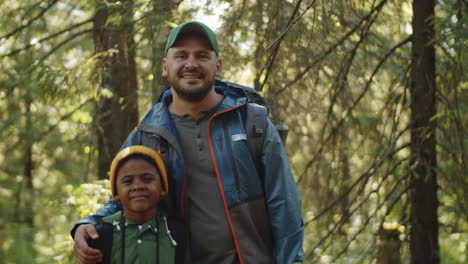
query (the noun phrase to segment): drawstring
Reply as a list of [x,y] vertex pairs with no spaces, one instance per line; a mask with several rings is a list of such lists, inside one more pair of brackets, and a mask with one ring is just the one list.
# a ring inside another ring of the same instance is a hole
[[177,242],[175,241],[171,235],[171,232],[168,226],[167,220],[165,216],[163,216],[163,221],[164,219],[167,234],[171,241],[173,245],[173,246],[177,246]]

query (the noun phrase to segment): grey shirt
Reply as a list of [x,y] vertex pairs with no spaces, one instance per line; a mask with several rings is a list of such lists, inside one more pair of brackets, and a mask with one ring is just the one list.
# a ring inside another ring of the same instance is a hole
[[209,148],[208,141],[208,120],[214,113],[219,105],[208,111],[198,120],[194,120],[188,115],[181,116],[170,113],[176,127],[182,149],[185,162],[187,185],[186,189],[189,209],[189,225],[191,237],[192,257],[194,264],[211,263],[215,264],[236,263],[236,252],[231,232],[228,223]]

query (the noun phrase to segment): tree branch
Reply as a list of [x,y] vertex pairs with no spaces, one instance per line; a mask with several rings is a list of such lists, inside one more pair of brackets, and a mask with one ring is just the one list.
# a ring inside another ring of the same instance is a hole
[[[41,140],[55,129],[62,121],[66,120],[72,116],[73,114],[81,109],[89,103],[95,101],[95,98],[89,98],[84,102],[71,111],[64,115],[60,117],[56,124],[49,126],[47,129],[40,133],[32,139],[30,139],[30,142],[37,142]],[[5,152],[5,153],[9,153],[13,150],[19,148],[20,144],[25,142],[21,139],[9,147]]]
[[373,71],[363,90],[359,96],[347,110],[345,115],[343,115],[337,125],[333,127],[331,131],[325,140],[321,141],[319,148],[310,161],[306,165],[304,170],[299,179],[300,179],[305,175],[307,171],[317,159],[319,154],[323,151],[323,149],[337,129],[339,129],[342,125],[346,119],[351,114],[355,107],[365,95],[369,89],[374,77],[380,69],[384,63],[397,49],[410,41],[411,35],[396,45],[386,54],[384,56],[376,67]]
[[[344,253],[349,246],[351,242],[355,241],[355,239],[365,228],[372,218],[375,218],[377,213],[382,206],[387,202],[397,189],[400,185],[403,180],[409,177],[408,175],[403,175],[393,187],[391,191],[387,194],[384,200],[380,202],[372,214],[373,216],[368,217],[360,229],[354,234],[352,239],[348,239],[348,243],[344,248],[337,256],[332,263],[340,256]],[[332,241],[330,241],[324,246],[322,245],[327,239],[333,235],[338,228],[344,224],[347,219],[342,217],[326,235],[312,248],[307,255],[307,258],[310,258],[313,253],[315,248],[322,246],[321,249],[325,250],[328,248]],[[401,163],[408,159],[403,159],[393,166],[393,167],[389,172],[385,174],[377,189],[370,192],[367,195],[351,212],[351,216],[360,208],[364,205],[364,204],[370,197],[374,193],[378,193],[378,191],[386,179],[394,170],[398,168]],[[408,187],[401,192],[395,200],[393,200],[389,208],[387,208],[384,218],[390,213],[393,207],[400,199],[403,194],[407,192]],[[357,193],[356,198],[361,194]],[[354,198],[353,204],[356,200]],[[362,192],[363,190],[359,191]]]
[[285,29],[275,41],[267,47],[267,50],[273,46],[274,44],[274,48],[271,54],[268,58],[264,65],[262,67],[258,76],[262,76],[264,71],[266,70],[265,77],[258,91],[262,91],[264,86],[268,79],[269,75],[270,72],[273,66],[274,61],[279,50],[280,45],[286,34],[290,29],[307,10],[317,1],[315,0],[309,6],[306,11],[305,11],[295,19],[294,18],[297,14],[299,11],[300,6],[303,0],[299,0],[297,3]]
[[40,62],[43,61],[51,55],[57,50],[61,47],[77,37],[89,33],[93,31],[92,29],[88,29],[90,30],[85,30],[74,34],[72,35],[68,38],[59,43],[59,44],[52,49],[45,55],[39,59]]
[[[355,182],[336,199],[333,201],[323,209],[315,216],[304,224],[307,225],[317,220],[321,217],[328,211],[331,209],[343,199],[362,181],[367,179],[371,177],[383,163],[386,160],[403,149],[407,148],[410,144],[408,143],[404,145],[390,152],[389,152],[391,148],[389,148],[382,154],[380,159],[376,159],[367,171],[362,174]],[[362,188],[359,189],[362,190]]]
[[33,44],[29,44],[22,48],[14,50],[9,53],[0,56],[0,58],[1,58],[13,56],[23,51],[27,50],[32,47],[39,43],[41,43],[56,37],[62,34],[72,30],[81,26],[88,23],[93,21],[92,19],[88,19],[88,20],[81,22],[77,24],[73,25],[68,28],[55,33],[39,40],[37,43]]
[[318,63],[325,58],[334,50],[339,46],[343,44],[345,40],[349,38],[353,34],[357,31],[366,20],[370,19],[373,14],[381,9],[388,0],[383,0],[373,9],[353,28],[343,36],[340,40],[327,50],[323,53],[314,61],[301,72],[297,74],[295,78],[280,89],[275,93],[275,97],[297,82],[310,70]]
[[[374,211],[373,216],[373,217],[368,217],[365,222],[359,230],[355,233],[351,239],[348,239],[348,241],[344,247],[334,258],[331,262],[334,263],[340,257],[344,254],[351,244],[356,239],[358,235],[362,233],[369,223],[371,219],[376,215],[381,206],[386,202],[387,202],[397,189],[397,188],[403,180],[409,177],[409,175],[405,175],[394,185],[393,189],[389,192],[384,200],[380,203],[378,205]],[[409,187],[407,187],[402,191],[397,195],[397,196],[392,202],[390,206],[387,210],[385,214],[385,216],[389,214],[396,203],[399,201],[403,194],[407,193]],[[385,219],[385,217],[382,218]]]
[[40,13],[36,16],[30,20],[25,24],[17,28],[3,36],[0,37],[0,40],[9,38],[10,37],[20,32],[24,29],[28,27],[36,20],[42,17],[52,6],[56,4],[59,0],[53,0],[43,9],[42,9]]
[[290,20],[285,28],[275,40],[266,47],[266,51],[275,45],[279,45],[278,41],[279,42],[281,42],[286,34],[305,14],[316,2],[317,0],[312,1],[307,7],[305,11],[300,14],[296,19],[293,19],[295,15],[298,11],[298,7],[299,8],[302,1],[303,0],[299,1],[295,8],[295,11],[294,11],[292,16],[291,16]]
[[[326,131],[327,126],[333,123],[328,121],[332,118],[334,112],[333,110],[336,103],[347,82],[348,75],[352,65],[355,57],[359,48],[365,39],[370,29],[378,16],[374,16],[370,23],[367,24],[361,32],[359,41],[355,44],[350,53],[349,58],[345,62],[338,73],[335,79],[335,85],[333,88],[335,91],[332,98],[330,105],[327,112],[327,120],[324,124],[322,131]],[[323,132],[320,136],[323,137]]]

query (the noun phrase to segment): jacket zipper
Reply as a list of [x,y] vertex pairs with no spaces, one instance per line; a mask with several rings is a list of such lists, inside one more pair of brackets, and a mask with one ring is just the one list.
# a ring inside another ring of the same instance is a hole
[[[241,107],[245,105],[245,103],[235,107],[212,115],[208,121],[208,126],[207,130],[209,147],[217,179],[218,185],[223,202],[226,215],[233,239],[239,261],[239,264],[244,264],[241,254],[237,237],[234,228],[227,204],[227,203],[222,184],[221,178],[214,151],[213,143],[211,137],[210,129],[212,120],[219,115]],[[231,153],[232,155],[232,150]]]

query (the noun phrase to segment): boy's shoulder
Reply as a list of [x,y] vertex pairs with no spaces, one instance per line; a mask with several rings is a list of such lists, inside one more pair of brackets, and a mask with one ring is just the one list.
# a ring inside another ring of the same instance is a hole
[[113,214],[108,216],[103,217],[102,219],[102,223],[105,223],[114,224],[114,222],[118,222],[121,221],[122,217],[122,210],[120,210]]

